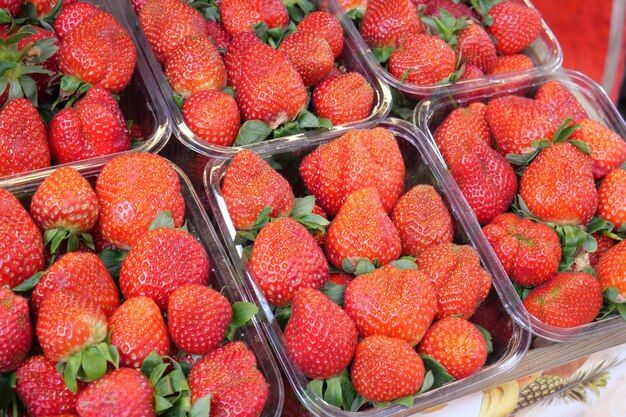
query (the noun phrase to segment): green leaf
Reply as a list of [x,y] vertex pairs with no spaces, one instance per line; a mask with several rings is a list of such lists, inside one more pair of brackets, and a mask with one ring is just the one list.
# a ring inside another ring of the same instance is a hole
[[12,396],[13,391],[9,379],[9,374],[0,374],[0,414],[4,410],[8,409],[12,399],[13,395]]
[[358,27],[363,18],[363,12],[357,9],[351,9],[353,10],[348,11],[347,15],[350,19],[356,23]]
[[291,306],[287,306],[285,307],[276,307],[274,310],[274,316],[276,321],[283,330],[291,317],[292,308]]
[[16,62],[4,61],[0,61],[0,77],[2,76],[9,70],[16,68],[18,64]]
[[63,376],[64,381],[66,385],[71,392],[76,393],[77,391],[77,379],[80,366],[81,356],[82,356],[80,352],[73,356],[69,357],[65,364]]
[[344,297],[346,286],[336,284],[329,281],[325,283],[323,289],[322,287],[322,292],[332,301],[336,304],[343,308],[344,306]]
[[[149,379],[152,386],[155,387],[159,381],[163,376],[169,365],[165,363],[161,363],[152,369],[150,376],[149,374]],[[169,389],[162,394],[158,391],[156,392],[162,395],[169,395],[173,393],[173,389]]]
[[572,118],[568,118],[563,121],[556,131],[553,136],[553,143],[557,143],[562,142],[568,139],[575,130],[580,129],[581,125],[575,125],[569,126],[572,122]]
[[195,403],[191,409],[190,413],[190,417],[209,417],[210,411],[211,397],[212,399],[211,393],[201,398]]
[[404,259],[400,259],[398,260],[390,263],[392,265],[399,269],[404,270],[414,270],[418,269],[418,268],[414,260]]
[[84,381],[93,381],[102,378],[106,373],[107,367],[107,363],[105,359],[96,347],[92,346],[83,351],[81,363],[82,369],[84,373]]
[[313,195],[309,195],[301,198],[295,198],[291,214],[292,217],[296,217],[311,213],[314,207],[315,203],[315,198]]
[[295,135],[299,134],[302,132],[299,125],[296,121],[290,121],[280,126],[273,131],[273,138],[278,138]]
[[243,326],[251,320],[253,316],[258,313],[258,307],[254,303],[248,302],[237,302],[232,305],[232,318],[231,323],[235,328],[239,328]]
[[588,234],[587,235],[585,241],[583,244],[583,247],[587,252],[592,253],[596,252],[598,247],[597,241],[592,235]]
[[324,380],[316,379],[315,380],[311,380],[307,385],[307,390],[315,394],[321,398],[323,398],[323,394]]
[[314,114],[310,112],[305,110],[300,113],[297,117],[297,121],[301,129],[316,129],[320,127],[320,124],[318,119]]
[[173,94],[173,99],[176,105],[179,109],[182,109],[184,105],[185,101],[185,98],[184,98],[180,95],[176,93]]
[[70,234],[70,232],[66,230],[57,229],[57,233],[54,236],[50,243],[50,250],[51,254],[55,254],[58,253],[59,248],[61,244]]
[[350,408],[354,401],[357,395],[356,390],[353,385],[349,377],[347,370],[346,370],[340,374],[339,377],[343,399],[343,409],[346,410]]
[[67,252],[74,252],[78,249],[80,241],[78,235],[74,232],[73,231],[69,233],[68,238],[67,248]]
[[175,224],[172,216],[170,211],[163,211],[157,215],[149,227],[149,231],[151,231],[160,228],[175,228]]
[[266,124],[261,121],[257,120],[251,120],[246,122],[240,127],[235,143],[236,146],[240,146],[247,145],[260,142],[268,138],[272,132],[272,129]]
[[593,217],[589,223],[587,224],[586,229],[587,233],[591,234],[599,232],[609,232],[613,231],[614,227],[613,223],[598,217]]
[[127,255],[129,251],[109,249],[106,249],[97,255],[101,260],[106,268],[114,279],[118,278],[119,274],[123,261]]
[[368,402],[366,399],[359,394],[357,394],[355,398],[350,407],[349,411],[353,412],[357,411],[364,405]]
[[592,154],[592,150],[591,148],[586,142],[578,140],[569,140],[568,143],[569,143],[587,155],[591,155]]
[[324,400],[330,404],[335,406],[341,408],[343,404],[343,399],[342,388],[339,375],[326,380],[326,389],[324,393]]
[[524,287],[519,284],[515,282],[514,281],[513,285],[516,292],[522,301],[529,295],[532,290],[532,288],[530,288]]
[[252,28],[253,31],[262,42],[267,43],[270,36],[269,32],[269,28],[266,22],[262,21],[255,23]]
[[272,210],[272,207],[265,207],[260,213],[252,227],[252,229],[248,231],[240,230],[242,231],[237,231],[237,235],[245,241],[255,242],[254,241],[262,228],[270,222],[270,214]]
[[380,48],[373,48],[372,52],[375,58],[382,64],[386,63],[395,49],[394,47],[384,47]]
[[[435,382],[434,375],[433,377],[433,373],[430,369],[426,374],[422,386],[418,392],[418,396],[426,392],[431,389]],[[408,405],[409,407],[413,405],[413,399],[411,396],[411,403]]]
[[372,272],[376,269],[373,263],[368,259],[362,259],[358,261],[354,274],[357,276],[367,274]]
[[617,305],[616,303],[618,313],[619,313],[622,318],[622,319],[626,320],[626,303],[618,303]]
[[45,272],[46,271],[41,271],[34,274],[26,280],[24,281],[20,284],[12,289],[15,292],[24,292],[29,291],[35,287],[38,283]]
[[342,269],[345,273],[353,275],[355,274],[355,267],[351,260],[347,258],[346,258],[342,260]]
[[432,389],[438,388],[448,383],[453,381],[454,379],[440,363],[432,357],[424,354],[420,354],[421,359],[422,358],[426,372],[431,371],[434,378]]
[[227,86],[221,91],[223,92],[232,96],[232,97],[236,97],[236,93],[233,87],[229,86]]
[[[409,395],[392,401],[393,404],[396,404],[404,406],[408,408],[413,406],[414,402],[414,397],[413,395]],[[430,373],[430,378],[432,378],[432,373]],[[427,373],[426,378],[428,378],[428,374]]]
[[149,378],[153,371],[156,367],[163,363],[162,359],[157,353],[153,351],[145,358],[143,362],[141,367],[141,371],[145,376]]
[[484,338],[487,346],[487,352],[489,353],[493,352],[493,347],[492,338],[489,332],[483,327],[477,324],[473,323],[472,323],[480,332]]
[[603,295],[604,299],[610,302],[614,303],[619,295],[619,290],[615,287],[608,287],[610,288],[605,288],[603,291]]
[[155,411],[157,415],[158,415],[164,411],[169,409],[174,405],[165,398],[159,395],[154,395],[155,405]]

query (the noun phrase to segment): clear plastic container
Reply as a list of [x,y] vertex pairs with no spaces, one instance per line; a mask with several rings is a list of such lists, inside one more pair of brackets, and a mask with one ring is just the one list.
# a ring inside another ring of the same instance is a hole
[[[496,348],[489,358],[487,365],[477,374],[426,393],[417,398],[413,406],[408,408],[395,404],[380,409],[372,408],[358,412],[344,411],[325,402],[314,393],[306,389],[307,379],[293,364],[286,354],[283,335],[268,303],[242,260],[242,247],[234,241],[236,233],[221,193],[221,182],[230,161],[211,159],[206,167],[204,180],[206,191],[214,216],[229,254],[240,273],[240,278],[257,304],[262,307],[262,324],[287,377],[300,401],[315,415],[352,417],[361,416],[406,416],[482,389],[488,386],[490,380],[510,370],[522,359],[530,344],[530,334],[507,317],[513,329],[509,340]],[[455,222],[456,242],[469,244],[476,247],[487,243],[476,239],[481,233],[478,223],[467,215],[471,211],[462,197],[458,188],[437,156],[434,148],[410,123],[390,118],[379,122],[377,126],[387,128],[395,135],[403,155],[407,171],[405,186],[407,190],[417,184],[430,184],[438,190],[449,208]],[[289,169],[297,165],[305,155],[311,152],[321,143],[327,143],[341,136],[343,132],[332,132],[319,141],[304,141],[294,145],[262,155],[286,162],[281,172],[292,184],[295,180],[298,169]],[[501,292],[506,291],[501,282],[503,276],[494,274],[491,268],[492,262],[483,261],[483,265],[493,278],[493,286],[503,299]]]
[[[535,75],[528,79],[518,81],[505,90],[499,89],[496,94],[527,92],[531,98],[537,88],[548,81],[555,80],[562,84],[571,91],[588,114],[590,118],[612,130],[626,140],[626,123],[602,88],[587,76],[579,72],[568,70],[561,70],[557,72]],[[505,301],[504,305],[519,324],[536,334],[546,339],[559,342],[571,341],[602,332],[608,334],[614,331],[626,331],[626,322],[618,316],[614,316],[582,326],[566,329],[548,325],[531,316],[529,322],[523,305],[505,271],[492,248],[487,242],[486,238],[482,232],[476,237],[482,242],[479,247],[483,250],[482,257],[492,264],[493,272],[499,277],[498,281],[507,289],[503,293]],[[455,108],[466,105],[465,102],[448,97],[438,97],[422,101],[416,108],[414,114],[414,124],[426,135],[431,146],[436,146],[433,135],[436,129]],[[492,92],[473,96],[473,100],[488,101],[494,96]],[[445,166],[443,158],[439,153],[439,162]],[[475,218],[473,211],[468,216]]]
[[[164,101],[158,87],[157,82],[142,52],[138,49],[136,68],[129,85],[121,92],[120,106],[124,115],[127,120],[132,120],[140,126],[146,140],[140,146],[124,153],[133,152],[158,153],[166,144],[170,136],[171,131]],[[59,165],[4,177],[0,177],[0,188],[5,188],[11,185],[20,184],[26,184],[32,181],[46,177],[59,166],[69,166],[80,169],[101,165],[105,161],[109,159],[109,155],[66,164]],[[125,18],[117,3],[126,3],[126,1],[106,0],[86,0],[103,10],[113,15],[122,25]]]
[[[242,301],[252,301],[246,294],[239,281],[237,274],[228,260],[227,255],[200,201],[189,180],[181,170],[174,165],[180,179],[181,189],[185,202],[185,216],[190,232],[198,238],[208,253],[210,260],[210,285],[226,296],[231,303]],[[261,323],[258,317],[254,317],[249,323],[239,330],[238,338],[246,343],[256,357],[258,369],[263,373],[269,385],[269,396],[261,417],[277,417],[281,415],[284,399],[284,388],[279,369],[266,340],[263,335]],[[27,183],[9,183],[5,188],[14,195],[27,207],[32,196],[45,177],[41,176]],[[105,161],[86,167],[80,168],[79,172],[93,185],[104,164],[113,157],[109,156]]]
[[[181,111],[173,99],[173,92],[160,66],[157,62],[150,45],[144,35],[137,18],[128,1],[118,1],[118,8],[124,9],[126,26],[132,34],[138,49],[142,49],[159,84],[171,118],[172,128],[176,137],[185,147],[203,155],[220,158],[227,158],[242,149],[249,149],[262,153],[286,143],[297,141],[319,135],[321,130],[315,130],[296,135],[287,136],[282,138],[268,140],[250,145],[226,147],[210,144],[196,136],[186,125]],[[345,35],[344,49],[341,55],[335,60],[349,71],[356,71],[363,75],[374,89],[374,104],[371,114],[367,119],[333,127],[329,131],[345,131],[357,125],[372,124],[388,115],[391,109],[392,98],[389,86],[378,77],[375,71],[363,62],[357,47],[351,37]],[[313,0],[312,2],[316,5],[321,2]],[[344,33],[349,30],[344,26]]]
[[[345,33],[351,37],[361,52],[366,62],[376,73],[380,78],[409,97],[419,100],[436,95],[455,95],[468,89],[474,89],[486,86],[502,85],[506,84],[510,78],[522,78],[540,72],[554,71],[561,67],[563,59],[562,50],[556,38],[542,18],[542,29],[537,39],[521,52],[530,57],[535,65],[532,69],[485,76],[479,79],[458,81],[454,83],[443,83],[439,85],[424,86],[408,83],[390,74],[378,61],[354,24],[336,0],[327,0],[329,9],[342,21],[345,28]],[[529,0],[523,0],[528,7],[535,8]]]

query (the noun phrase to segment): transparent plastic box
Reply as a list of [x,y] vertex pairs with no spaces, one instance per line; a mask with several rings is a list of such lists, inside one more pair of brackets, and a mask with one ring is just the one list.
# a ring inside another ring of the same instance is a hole
[[[120,106],[126,120],[132,120],[140,126],[145,139],[140,146],[124,153],[133,152],[158,153],[166,145],[171,133],[167,112],[155,78],[141,51],[137,49],[137,61],[135,71],[129,84],[122,92],[120,98]],[[13,185],[27,183],[47,176],[58,167],[69,166],[79,169],[100,165],[111,156],[107,155],[66,164],[56,165],[50,167],[4,177],[0,177],[0,188],[6,188]],[[86,0],[102,10],[111,14],[124,26],[124,16],[117,3],[127,3],[124,1],[108,0]]]
[[[185,218],[190,232],[196,236],[202,244],[209,255],[210,263],[210,286],[225,295],[231,303],[243,301],[252,301],[246,294],[239,281],[236,272],[228,261],[227,255],[200,201],[189,180],[177,166],[173,165],[179,175],[181,189],[185,202]],[[237,336],[251,349],[257,360],[257,367],[263,374],[269,385],[269,395],[261,417],[277,417],[281,415],[284,399],[284,388],[279,369],[263,334],[260,320],[255,316],[248,324],[239,330]],[[16,183],[10,184],[5,188],[14,195],[28,208],[30,199],[46,176],[41,176],[27,183]],[[93,186],[106,161],[113,159],[110,155],[107,160],[87,167],[80,168],[79,171]]]
[[[534,75],[529,79],[517,81],[506,90],[498,90],[498,96],[505,93],[514,94],[527,91],[529,97],[533,97],[537,88],[548,81],[555,80],[562,84],[571,91],[588,114],[591,119],[609,128],[626,140],[626,123],[602,88],[587,76],[579,72],[568,70],[561,70],[557,72]],[[482,255],[492,266],[493,270],[506,290],[504,292],[505,306],[512,316],[521,326],[546,339],[558,342],[570,341],[603,332],[608,334],[614,331],[626,331],[626,322],[617,315],[585,325],[567,329],[555,327],[542,322],[531,316],[529,321],[524,307],[504,269],[482,231],[477,238],[481,241]],[[455,108],[465,106],[466,102],[448,97],[439,97],[421,101],[414,111],[414,124],[426,135],[431,146],[436,147],[433,135],[436,129]],[[477,100],[487,102],[495,96],[493,92],[473,96],[472,101]],[[439,162],[445,166],[443,158],[439,153]],[[473,211],[468,215],[476,219]]]
[[[230,160],[211,159],[205,169],[205,188],[216,221],[227,249],[239,273],[242,281],[255,301],[262,309],[261,322],[285,374],[300,401],[315,415],[352,417],[361,416],[406,416],[485,388],[493,378],[509,371],[522,359],[530,344],[530,334],[507,317],[512,327],[512,335],[507,343],[495,348],[486,365],[481,371],[467,378],[423,394],[415,400],[414,406],[407,408],[395,404],[380,409],[372,408],[358,412],[345,411],[327,403],[314,393],[306,389],[307,379],[288,357],[285,348],[283,334],[273,314],[272,310],[242,259],[243,249],[235,240],[236,233],[221,193],[221,183]],[[486,243],[475,238],[480,235],[480,228],[477,222],[467,215],[471,211],[463,199],[458,188],[446,170],[441,164],[432,145],[410,123],[390,118],[379,122],[377,126],[387,128],[395,135],[403,155],[407,171],[405,186],[406,191],[416,184],[430,184],[438,190],[449,208],[455,223],[456,242],[469,244],[475,247]],[[264,154],[265,158],[271,157],[283,165],[281,172],[293,185],[297,176],[297,167],[302,158],[322,143],[327,143],[341,136],[343,132],[332,132],[319,141],[304,141],[293,146]],[[483,261],[483,265],[493,278],[493,286],[498,294],[505,290],[501,282],[502,277],[493,273],[490,262]]]
[[[542,29],[537,39],[521,52],[530,57],[535,65],[532,69],[485,76],[479,79],[457,81],[453,83],[445,83],[429,86],[421,86],[405,82],[389,73],[376,58],[355,25],[347,15],[343,7],[338,4],[337,0],[325,0],[328,4],[328,8],[341,20],[347,34],[357,46],[366,62],[375,72],[377,76],[409,97],[417,100],[437,95],[456,95],[468,89],[474,89],[486,86],[506,85],[510,78],[528,77],[535,73],[553,71],[561,67],[563,59],[562,51],[556,37],[542,18]],[[522,0],[529,7],[535,8],[529,0]]]
[[[322,130],[314,130],[299,134],[275,139],[270,139],[250,145],[225,147],[211,144],[201,139],[192,132],[185,123],[182,113],[173,98],[173,92],[164,74],[153,53],[152,49],[141,28],[138,20],[128,1],[118,1],[118,8],[124,11],[126,26],[133,36],[138,49],[142,49],[148,62],[158,81],[171,119],[171,123],[174,134],[185,147],[203,155],[220,158],[227,158],[242,149],[248,149],[263,153],[278,145],[300,140],[314,136]],[[346,35],[342,54],[335,60],[349,71],[359,72],[370,83],[374,90],[374,105],[370,116],[366,119],[342,125],[334,126],[329,131],[345,131],[357,125],[372,124],[388,115],[391,109],[392,98],[389,86],[379,78],[375,71],[364,63],[356,45],[352,38]],[[313,0],[312,2],[317,6],[320,2]],[[347,33],[347,29],[344,25],[344,33]]]

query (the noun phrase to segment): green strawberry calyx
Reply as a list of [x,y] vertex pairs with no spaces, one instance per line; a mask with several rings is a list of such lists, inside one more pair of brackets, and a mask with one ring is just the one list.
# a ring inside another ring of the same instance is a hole
[[283,137],[301,134],[310,130],[325,129],[329,129],[333,127],[332,122],[325,118],[319,118],[309,111],[305,110],[297,115],[295,119],[287,122],[273,129],[265,123],[259,120],[250,120],[243,123],[239,130],[233,146],[242,146],[261,142],[271,137],[275,139]]
[[63,376],[65,383],[71,392],[75,393],[78,391],[77,380],[88,382],[94,381],[103,377],[107,372],[107,364],[113,365],[116,369],[119,368],[119,353],[116,347],[110,344],[109,336],[102,342],[93,344],[57,363],[56,369],[59,375]]
[[259,309],[254,303],[248,302],[237,302],[232,304],[232,318],[225,335],[225,341],[229,342],[237,339],[238,333],[237,331],[251,321],[254,316],[258,313]]
[[610,314],[614,314],[615,313],[620,315],[622,319],[626,320],[626,297],[620,294],[619,290],[614,287],[610,287],[603,290],[603,305],[598,316],[595,320],[599,320],[604,318]]
[[435,16],[421,16],[422,22],[427,25],[430,33],[433,33],[450,45],[455,51],[457,50],[458,42],[457,34],[462,30],[468,28],[467,19],[463,17],[457,19],[444,9],[440,8],[439,11],[439,17]]
[[311,1],[307,0],[283,0],[283,3],[286,7],[290,18],[293,23],[297,24],[303,20],[305,16],[316,10],[316,7]]

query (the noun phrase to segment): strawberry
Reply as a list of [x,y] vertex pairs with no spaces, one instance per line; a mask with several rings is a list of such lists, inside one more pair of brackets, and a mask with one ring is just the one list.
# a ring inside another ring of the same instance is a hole
[[369,117],[373,108],[375,95],[374,90],[367,80],[360,74],[356,72],[349,72],[329,76],[319,83],[315,88],[312,97],[312,102],[314,110],[318,117],[329,119],[333,125],[340,125],[365,119]]
[[75,103],[73,107],[64,109],[55,115],[50,123],[49,140],[53,159],[60,164],[82,160],[129,150],[131,141],[124,117],[117,101],[106,89],[98,86],[93,86],[82,99]]
[[421,33],[421,23],[415,7],[411,4],[410,0],[369,0],[361,23],[360,30],[365,41],[371,48],[384,47],[396,47],[405,36],[417,34]]
[[202,398],[210,394],[211,416],[220,417],[257,417],[261,415],[269,394],[268,385],[263,375],[257,370],[255,357],[242,342],[232,342],[217,349],[206,355],[192,367],[188,379],[188,383],[191,390],[191,401],[193,405]]
[[589,254],[589,265],[595,269],[600,260],[609,249],[616,245],[616,241],[612,239],[606,235],[601,233],[596,233],[592,235],[596,240],[597,244],[597,248],[595,252]]
[[529,219],[523,219],[512,213],[506,213],[498,216],[488,225],[484,227],[483,231],[496,253],[505,270],[511,279],[523,286],[534,286],[543,284],[558,272],[562,254],[559,237],[554,230],[542,223],[537,223]]
[[[483,78],[485,74],[480,68],[474,65],[470,64],[465,64],[464,67],[463,72],[458,80],[460,81],[469,80],[473,80]],[[466,93],[467,96],[471,98],[473,94],[469,93]]]
[[615,229],[621,228],[626,222],[626,171],[619,169],[615,169],[609,172],[598,189],[599,204],[598,205],[597,216],[610,222],[613,223]]
[[285,346],[289,356],[308,378],[317,379],[327,379],[337,375],[348,366],[351,361],[358,343],[358,334],[354,323],[345,311],[318,290],[309,288],[303,288],[294,295],[291,317],[285,329]]
[[209,38],[216,47],[220,50],[227,50],[229,46],[230,42],[232,38],[223,28],[219,23],[209,19],[205,21],[206,30]]
[[583,325],[592,322],[600,311],[603,300],[602,290],[598,281],[594,276],[586,273],[563,272],[555,276],[548,282],[532,290],[523,302],[524,306],[531,315],[546,324],[562,328],[570,328]]
[[342,268],[342,261],[346,258],[366,258],[372,261],[378,260],[380,265],[385,265],[399,258],[401,251],[401,242],[398,232],[384,210],[379,194],[375,188],[369,187],[356,191],[349,195],[335,218],[328,227],[325,248],[329,260],[336,268]]
[[95,6],[89,3],[81,1],[67,5],[60,11],[57,17],[54,21],[54,30],[57,36],[60,40],[64,39],[70,32],[84,20],[85,20],[96,14],[100,13],[100,10]]
[[[63,377],[56,371],[56,363],[42,355],[32,356],[32,357],[18,368],[16,372],[16,392],[31,417],[43,417],[75,412],[75,405],[78,394],[71,392],[65,383]],[[79,382],[78,387],[79,393],[84,387],[85,383]]]
[[0,177],[17,174],[50,166],[50,151],[48,147],[46,129],[41,118],[32,103],[26,99],[18,98],[8,102],[0,112]]
[[100,86],[114,93],[121,91],[129,82],[134,72],[136,61],[136,52],[134,44],[130,36],[114,17],[106,13],[100,13],[86,18],[69,33],[62,40],[59,50],[60,68],[63,73],[76,77],[82,82]]
[[626,143],[621,137],[611,130],[604,126],[590,119],[586,118],[575,122],[581,127],[572,133],[569,139],[582,141],[588,144],[592,151],[591,155],[593,175],[596,180],[604,178],[610,171],[620,166],[626,159]]
[[[521,54],[515,54],[511,55],[499,56],[498,57],[492,71],[488,74],[492,75],[526,70],[531,69],[535,66],[533,62],[527,55]],[[518,85],[512,82],[511,86],[515,87]]]
[[503,306],[497,294],[493,293],[483,301],[471,318],[471,322],[479,325],[486,329],[492,337],[493,347],[496,352],[500,349],[508,345],[513,335],[513,321]]
[[437,294],[438,303],[437,318],[459,315],[466,320],[472,316],[478,306],[487,296],[491,287],[491,276],[481,267],[479,257],[475,250],[469,246],[460,246],[450,243],[445,243],[426,249],[421,253],[416,262],[420,271],[428,277]]
[[238,89],[239,83],[242,76],[242,66],[244,58],[247,56],[247,52],[250,47],[261,42],[259,38],[252,32],[244,32],[237,35],[235,35],[230,43],[224,58],[224,62],[227,72],[228,83],[236,90]]
[[393,211],[391,218],[400,235],[404,255],[417,256],[428,247],[442,243],[451,243],[454,236],[453,224],[448,210],[441,197],[431,185],[417,185],[400,198]]
[[351,370],[351,379],[358,394],[371,401],[389,401],[416,394],[422,385],[424,380],[425,369],[421,358],[409,344],[403,340],[384,336],[371,336],[364,339],[357,347]]
[[468,20],[468,26],[460,31],[457,36],[458,45],[457,50],[461,63],[475,65],[484,73],[490,73],[496,65],[497,57],[496,47],[486,31],[478,24]]
[[290,184],[266,162],[259,156],[253,152],[245,150],[237,153],[226,171],[222,186],[222,194],[235,229],[240,230],[250,230],[264,208],[271,207],[270,217],[276,217],[288,216],[291,212],[294,201],[294,196]]
[[58,1],[62,1],[62,8],[72,4],[76,2],[76,0],[32,0],[31,2],[35,5],[38,17],[43,18],[51,12]]
[[311,31],[312,32],[297,32],[290,35],[280,44],[278,50],[284,53],[289,59],[302,78],[305,86],[310,87],[314,86],[326,77],[334,66],[334,61],[333,52],[330,46],[326,40],[318,34]]
[[43,242],[41,233],[31,218],[18,200],[7,191],[0,189],[0,242],[4,242],[0,246],[0,287],[7,285],[12,288],[20,284],[44,267]]
[[[182,227],[185,210],[185,203],[181,192],[179,178],[177,173],[167,160],[157,155],[143,154],[138,153],[115,157],[104,166],[97,179],[95,190],[100,203],[100,213],[99,226],[105,239],[118,247],[127,249],[133,246],[148,229],[150,225],[157,215],[166,210],[170,212],[174,220],[175,227]],[[125,211],[120,211],[118,207],[125,207]]]
[[121,367],[139,368],[150,353],[155,352],[160,356],[168,355],[170,350],[170,342],[166,326],[158,306],[151,298],[140,296],[127,299],[110,317],[108,323],[111,345],[116,346],[120,356],[120,363]]
[[100,305],[106,316],[110,316],[121,303],[116,285],[100,258],[94,254],[85,252],[71,252],[64,255],[46,270],[33,291],[31,298],[31,305],[34,312],[38,312],[43,300],[52,292],[64,289],[88,295]]
[[226,31],[233,36],[243,32],[250,32],[255,24],[259,22],[265,22],[270,29],[280,27],[286,27],[289,23],[289,16],[286,8],[280,0],[222,0],[220,8],[222,23]]
[[213,89],[221,90],[226,87],[227,77],[226,70],[221,56],[214,45],[206,36],[198,35],[184,37],[180,42],[177,47],[171,54],[165,66],[165,75],[175,93],[185,98],[196,92]]
[[329,282],[331,282],[337,285],[342,286],[347,286],[354,278],[354,276],[349,274],[343,273],[331,273],[330,275]]
[[201,139],[209,143],[221,146],[229,146],[233,144],[236,138],[240,128],[240,114],[239,109],[235,100],[231,95],[218,90],[204,90],[192,94],[185,102],[182,109],[183,117],[190,130]]
[[400,43],[399,48],[392,53],[389,60],[389,72],[395,77],[407,83],[421,85],[432,85],[451,76],[455,69],[456,61],[455,51],[444,41],[436,36],[428,34],[412,34],[406,36]]
[[443,9],[453,17],[457,19],[464,17],[473,17],[473,13],[471,9],[465,4],[460,2],[457,3],[451,0],[427,0],[424,7],[423,14],[427,16],[436,16],[440,15],[440,10]]
[[22,297],[15,294],[9,289],[0,286],[0,374],[9,373],[18,367],[26,358],[32,343],[32,328],[29,316],[28,302]]
[[187,285],[178,288],[171,295],[167,308],[169,332],[173,341],[179,349],[192,354],[205,354],[217,348],[223,340],[228,326],[231,321],[232,313],[229,301],[220,293],[210,288],[199,285]]
[[562,142],[548,147],[540,152],[536,159],[532,161],[522,176],[520,183],[520,195],[533,215],[542,221],[551,222],[562,225],[584,225],[588,223],[596,211],[598,203],[598,196],[595,188],[592,170],[591,159],[572,144],[566,142]]
[[573,94],[562,84],[559,81],[551,80],[540,86],[535,95],[535,99],[543,102],[548,105],[551,114],[561,123],[570,117],[575,122],[588,117],[586,112]]
[[321,288],[329,278],[329,267],[322,251],[313,237],[302,225],[290,218],[283,218],[265,225],[259,233],[254,243],[250,260],[250,268],[259,286],[270,303],[277,306],[284,306],[290,304],[299,288]]
[[181,0],[148,0],[138,13],[139,21],[142,29],[146,37],[152,48],[157,60],[161,65],[165,64],[171,55],[176,49],[181,40],[190,35],[207,36],[207,30],[204,19],[201,13]]
[[[36,83],[38,91],[39,98],[47,98],[47,89],[52,77],[59,73],[59,52],[58,54],[59,41],[54,32],[34,26],[30,28],[36,32],[32,35],[20,40],[17,45],[19,51],[27,50],[25,59],[32,64],[33,61],[42,61],[41,65],[43,69],[51,72],[53,74],[32,73],[31,76]],[[50,41],[48,45],[43,44]],[[51,56],[48,55],[53,52]]]
[[343,49],[344,43],[344,36],[342,27],[338,19],[332,14],[322,11],[314,11],[304,17],[297,27],[298,32],[311,33],[326,40],[331,48],[333,55],[333,60],[338,58]]
[[122,264],[119,281],[120,288],[125,298],[144,295],[153,299],[161,310],[166,310],[169,298],[173,291],[179,287],[188,284],[197,284],[208,285],[209,259],[201,243],[191,233],[169,228],[158,228],[142,235],[131,249]]
[[140,14],[139,13],[142,7],[146,4],[148,0],[130,0],[131,2],[132,7],[136,14]]
[[20,10],[21,6],[24,1],[25,0],[0,0],[0,9],[5,9],[8,11],[10,15],[14,16],[18,14]]
[[120,368],[111,372],[103,378],[88,385],[80,394],[76,402],[76,410],[81,417],[96,417],[105,415],[112,416],[141,417],[150,417],[155,416],[155,409],[153,389],[148,378],[137,369]]
[[368,0],[339,0],[338,3],[346,12],[353,10],[359,11],[362,15],[365,11],[367,6]]
[[487,27],[487,31],[496,39],[496,46],[499,52],[505,55],[515,54],[521,51],[530,45],[538,36],[542,27],[542,21],[539,12],[535,9],[511,0],[507,0],[499,3],[494,6],[489,10],[489,14],[493,20],[492,24]]
[[[446,317],[433,324],[427,331],[418,348],[419,353],[431,356],[440,363],[455,380],[463,379],[479,371],[485,364],[488,352],[486,341],[481,332],[471,323],[463,319],[455,317]],[[463,354],[456,353],[463,352]]]
[[618,301],[624,302],[626,298],[626,244],[622,241],[605,252],[605,253],[600,259],[596,267],[596,273],[600,284],[603,289],[614,287],[618,289],[619,293],[619,297]]
[[366,337],[376,335],[382,335],[405,340],[412,346],[417,345],[432,322],[437,311],[437,299],[435,291],[426,275],[416,270],[402,270],[392,265],[387,265],[370,273],[357,276],[347,287],[345,293],[345,307],[348,314],[356,324],[360,337]]
[[316,202],[332,217],[336,216],[350,193],[368,187],[373,187],[377,190],[386,213],[390,213],[404,189],[405,166],[397,143],[392,133],[383,128],[352,130],[333,142],[322,145],[304,158],[300,165],[299,172],[308,191],[316,197]]

